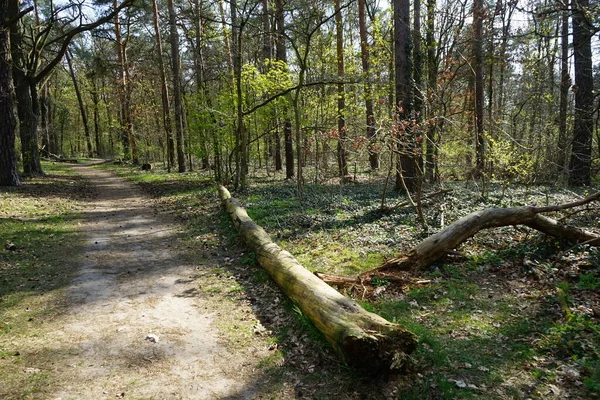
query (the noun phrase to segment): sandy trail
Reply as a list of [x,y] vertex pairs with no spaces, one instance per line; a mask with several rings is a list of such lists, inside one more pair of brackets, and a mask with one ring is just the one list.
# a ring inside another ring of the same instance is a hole
[[239,367],[244,361],[220,344],[218,330],[211,325],[214,315],[198,291],[198,285],[192,278],[195,266],[186,264],[186,259],[174,245],[178,227],[154,213],[149,201],[131,185],[105,171],[85,166],[76,166],[77,171],[96,186],[98,195],[84,212],[85,222],[82,228],[86,243],[81,269],[69,291],[70,306],[61,329],[45,338],[61,344],[60,365],[56,366],[63,378],[60,389],[55,392],[56,399],[113,399],[117,397],[145,399],[193,399],[252,398]]

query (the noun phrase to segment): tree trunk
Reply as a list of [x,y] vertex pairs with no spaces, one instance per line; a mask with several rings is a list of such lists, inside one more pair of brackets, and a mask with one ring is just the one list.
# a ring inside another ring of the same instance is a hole
[[[338,133],[337,156],[338,165],[340,177],[343,179],[348,173],[345,144],[346,138],[345,115],[345,85],[342,83],[337,83],[337,111]],[[342,15],[340,8],[340,0],[334,0],[336,32],[336,42],[337,64],[338,79],[343,80],[345,72],[344,63],[343,25]]]
[[563,174],[565,170],[568,151],[568,144],[567,119],[568,103],[569,89],[571,85],[571,81],[569,73],[569,35],[568,10],[561,11],[561,63],[560,72],[561,76],[560,89],[559,118],[558,156],[556,161],[559,174]]
[[373,97],[370,73],[370,67],[369,50],[366,20],[366,7],[365,0],[358,0],[359,33],[360,37],[361,60],[364,84],[363,85],[365,104],[366,122],[367,126],[366,131],[366,135],[369,140],[369,163],[371,170],[375,170],[379,169],[379,153],[376,149],[377,145],[375,135],[376,134],[374,109],[373,104]]
[[302,311],[322,333],[344,362],[370,375],[400,371],[406,366],[407,356],[416,348],[417,340],[413,334],[401,326],[389,322],[377,315],[366,311],[355,301],[345,297],[301,266],[292,255],[275,244],[264,230],[252,221],[236,199],[231,198],[230,194],[223,186],[219,186],[219,193],[225,210],[229,213],[234,225],[263,268],[267,271],[282,290]]
[[14,93],[12,83],[12,65],[9,36],[10,34],[8,27],[4,27],[4,22],[7,20],[8,0],[0,0],[0,117],[3,121],[0,124],[0,186],[20,186],[20,181],[17,168],[17,158],[15,146],[15,140],[17,124],[14,112]]
[[[125,53],[121,33],[121,26],[119,16],[117,13],[114,17],[115,43],[118,60],[118,70],[119,76],[117,82],[118,86],[120,109],[120,137],[123,148],[124,159],[127,160],[131,159],[130,134],[129,128],[130,124],[130,108],[127,100],[128,96],[128,92],[125,69],[126,69],[124,51]],[[118,5],[118,0],[113,0],[114,7]]]
[[268,0],[261,0],[262,6],[262,12],[263,38],[263,59],[268,60],[273,58],[273,51],[272,36],[270,20],[269,15],[270,14]]
[[562,205],[543,207],[536,207],[528,206],[508,208],[492,208],[474,212],[458,220],[439,232],[422,241],[407,253],[399,257],[388,260],[381,267],[367,272],[361,275],[389,272],[400,269],[417,269],[427,267],[445,255],[448,251],[453,249],[480,231],[485,229],[516,225],[524,225],[548,235],[567,240],[587,243],[594,246],[600,246],[600,235],[574,227],[564,225],[551,218],[539,214],[547,212],[554,212],[574,208],[591,202],[600,200],[600,192],[579,201]]
[[275,150],[274,152],[275,166],[275,170],[277,171],[281,171],[282,169],[281,145],[280,129],[279,125],[275,130],[274,137],[274,142],[275,140],[274,146]]
[[235,129],[236,146],[235,150],[236,162],[236,168],[235,187],[246,188],[247,184],[246,180],[248,171],[248,134],[243,115],[242,70],[242,51],[241,47],[242,43],[243,24],[238,21],[237,10],[237,0],[231,0],[232,47],[233,67],[236,101],[236,120]]
[[396,181],[395,186],[396,190],[405,190],[410,193],[417,191],[419,183],[419,172],[418,167],[420,155],[417,150],[417,144],[412,125],[413,113],[413,94],[414,84],[412,72],[412,45],[410,25],[410,0],[394,0],[394,38],[395,78],[396,122],[394,131],[398,153],[396,171]]
[[484,12],[482,0],[474,0],[473,5],[473,30],[474,84],[475,88],[474,109],[475,139],[475,153],[476,158],[475,171],[475,176],[479,177],[483,175],[485,156],[483,122],[484,94],[483,69],[483,24]]
[[91,93],[92,97],[93,107],[94,131],[95,142],[96,148],[96,153],[100,158],[105,154],[104,149],[102,143],[100,129],[100,122],[99,97],[97,79],[95,76],[92,76],[93,89]]
[[88,120],[86,111],[82,96],[80,91],[78,82],[75,75],[70,54],[67,51],[66,58],[77,99],[84,128],[84,133],[86,142],[87,150],[87,156],[91,158],[93,155],[93,150]]
[[170,172],[175,163],[175,147],[173,138],[170,105],[163,53],[161,34],[159,27],[158,10],[157,0],[153,0],[153,18],[156,44],[157,48],[157,53],[159,64],[159,75],[161,83],[161,96],[162,114],[163,128],[165,132],[167,147],[167,169]]
[[[293,149],[292,128],[292,124],[288,114],[287,107],[284,107],[282,111],[284,118],[284,143],[285,157],[286,179],[293,179],[294,175],[294,158]],[[283,0],[275,0],[276,16],[275,14],[277,36],[276,45],[276,54],[277,60],[287,63],[287,54],[285,44],[285,18],[283,4]]]
[[184,150],[183,152],[184,140],[184,114],[181,89],[181,72],[179,54],[179,36],[176,23],[177,16],[176,14],[173,0],[168,0],[169,23],[172,66],[173,92],[175,112],[175,122],[177,161],[178,165],[178,172],[186,172]]
[[[204,29],[203,24],[203,18],[201,15],[201,0],[194,0],[194,10],[195,12],[194,19],[196,34],[195,32],[194,45],[195,49],[194,54],[194,60],[196,76],[196,99],[198,105],[202,104],[202,99],[204,82],[203,63],[204,65],[203,54],[203,37],[202,33]],[[200,145],[202,149],[202,153],[201,158],[202,164],[201,168],[205,170],[210,169],[209,148],[209,135],[208,130],[204,126],[200,128]]]
[[[423,103],[424,103],[422,86],[423,72],[423,58],[421,42],[422,42],[421,29],[421,0],[414,0],[413,36],[413,69],[414,91],[414,118],[417,123],[417,127],[413,133],[417,142],[415,147],[420,155],[422,153],[421,122],[423,119]],[[422,157],[419,157],[419,168],[421,172],[423,170]]]
[[435,138],[438,125],[433,110],[437,109],[437,70],[438,68],[436,56],[435,31],[435,16],[436,0],[427,0],[427,28],[426,37],[427,59],[428,85],[427,90],[429,112],[427,117],[431,120],[426,129],[425,146],[426,146],[425,165],[424,169],[426,180],[433,183],[436,179],[434,171],[436,162],[434,155],[435,153]]
[[577,186],[591,185],[591,159],[593,124],[594,85],[592,62],[591,38],[593,33],[586,15],[589,11],[589,0],[573,0],[572,4],[573,12],[573,39],[575,74],[575,109],[573,133],[573,139],[569,172],[569,184]]
[[[38,115],[36,112],[39,108],[37,105],[37,91],[35,88],[35,82],[27,74],[26,58],[22,47],[23,37],[21,22],[19,20],[10,26],[10,39],[11,55],[13,63],[13,69],[12,73],[17,105],[17,111],[19,123],[19,131],[21,142],[21,150],[24,174],[28,175],[43,174],[40,161],[38,145]],[[7,17],[11,18],[19,15],[20,0],[9,0]]]
[[42,142],[41,150],[42,154],[48,154],[52,153],[50,147],[49,122],[49,94],[48,85],[44,85],[41,90],[40,103],[40,118],[41,144]]

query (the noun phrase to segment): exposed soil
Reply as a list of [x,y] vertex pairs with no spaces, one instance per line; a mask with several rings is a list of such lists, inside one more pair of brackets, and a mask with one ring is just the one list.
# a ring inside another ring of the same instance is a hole
[[95,193],[84,213],[85,217],[81,232],[86,235],[85,251],[81,259],[81,271],[68,291],[68,310],[61,328],[44,339],[57,354],[55,373],[61,378],[54,397],[62,399],[105,399],[118,397],[152,399],[182,399],[253,398],[251,375],[246,367],[256,364],[261,356],[260,350],[250,356],[228,349],[220,340],[221,334],[212,323],[216,312],[202,295],[193,277],[204,266],[193,263],[186,251],[178,246],[178,226],[152,210],[150,201],[131,185],[105,171],[85,166],[76,166],[76,170],[89,181]]

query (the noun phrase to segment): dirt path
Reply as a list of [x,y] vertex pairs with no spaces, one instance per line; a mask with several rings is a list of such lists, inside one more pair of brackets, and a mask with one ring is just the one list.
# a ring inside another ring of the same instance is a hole
[[69,291],[70,306],[61,329],[44,339],[63,344],[58,371],[61,377],[61,388],[54,394],[57,399],[112,399],[116,397],[150,399],[176,399],[251,398],[252,394],[241,367],[244,361],[220,343],[220,333],[211,323],[215,313],[198,293],[198,285],[192,278],[195,266],[186,264],[186,258],[175,246],[178,227],[154,213],[150,203],[136,188],[105,171],[85,166],[76,166],[77,171],[97,189],[97,195],[84,212],[85,220],[82,231],[86,236],[85,252],[80,272]]

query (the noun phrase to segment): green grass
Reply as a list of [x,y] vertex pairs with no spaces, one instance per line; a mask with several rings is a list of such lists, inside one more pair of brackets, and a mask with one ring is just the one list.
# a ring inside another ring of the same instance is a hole
[[[433,270],[419,272],[418,278],[431,279],[431,285],[414,285],[409,281],[401,291],[385,279],[371,283],[384,289],[381,299],[361,303],[364,307],[408,328],[419,337],[420,345],[413,357],[415,368],[420,375],[412,379],[410,387],[402,389],[398,395],[402,399],[489,399],[524,398],[528,392],[532,398],[545,398],[544,394],[560,377],[560,366],[570,365],[580,371],[582,385],[569,387],[575,397],[586,398],[596,394],[600,383],[597,324],[586,316],[570,317],[559,311],[561,302],[575,306],[580,295],[589,295],[599,286],[600,258],[595,250],[574,248],[571,243],[544,239],[507,228],[494,231],[492,235],[482,233],[461,248],[468,256],[466,261],[440,262]],[[446,208],[436,209],[437,200],[425,210],[430,230],[420,228],[412,209],[400,209],[390,213],[378,211],[381,187],[374,183],[341,186],[307,184],[302,202],[295,197],[295,186],[270,180],[253,183],[245,193],[236,194],[257,224],[261,225],[281,247],[289,251],[309,270],[342,275],[355,275],[378,266],[386,259],[407,249],[439,228],[440,214],[444,213],[447,224],[474,210],[492,206],[512,206],[546,200],[532,197],[530,188],[520,188],[501,194],[492,190],[486,200],[461,192],[439,201]],[[206,174],[167,174],[159,171],[143,172],[126,167],[118,167],[121,172],[185,215],[189,237],[206,249],[245,249],[232,229],[228,216],[220,212],[215,190]],[[585,269],[570,285],[563,299],[551,280],[557,269],[553,263],[558,255],[582,257]],[[309,337],[315,350],[324,344],[312,325],[298,312],[294,324],[276,331],[277,343],[285,344],[298,329]],[[258,269],[250,273],[250,281],[260,286],[270,285],[268,273]],[[550,193],[550,202],[560,203],[564,193],[539,187],[541,193]],[[253,255],[245,254],[239,262],[251,269],[255,263]],[[389,206],[402,201],[404,196],[392,192],[387,200]],[[354,379],[351,373],[342,373],[338,379]],[[245,287],[236,287],[231,295],[239,295]],[[208,283],[204,291],[217,290]],[[214,284],[226,293],[231,289]],[[320,376],[311,374],[310,379],[320,380]],[[272,363],[268,357],[263,366]],[[524,258],[532,262],[525,266]]]
[[[47,175],[24,180],[22,187],[0,189],[1,216],[0,223],[0,313],[0,375],[3,383],[0,387],[0,397],[9,398],[18,394],[19,398],[29,398],[43,392],[55,379],[49,371],[24,370],[35,365],[45,356],[23,351],[32,343],[42,339],[49,324],[63,312],[63,290],[71,281],[76,271],[75,263],[64,259],[64,254],[74,254],[81,245],[81,236],[77,234],[78,211],[83,207],[81,201],[87,193],[85,182],[76,176],[67,165],[43,162],[43,167]],[[16,245],[15,252],[5,249],[6,240]]]

